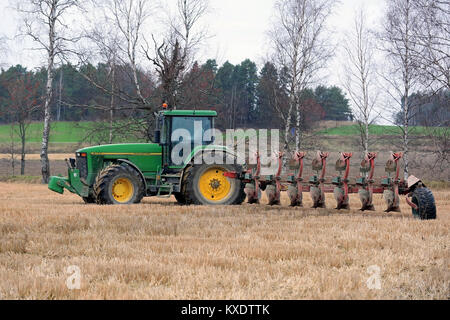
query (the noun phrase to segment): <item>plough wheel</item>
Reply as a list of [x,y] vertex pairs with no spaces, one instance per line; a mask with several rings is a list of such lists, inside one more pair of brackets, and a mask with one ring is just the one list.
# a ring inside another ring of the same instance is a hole
[[435,200],[433,194],[428,188],[422,187],[413,191],[412,197],[412,201],[418,208],[417,210],[413,208],[412,212],[415,217],[424,220],[429,220],[436,219],[436,209]]

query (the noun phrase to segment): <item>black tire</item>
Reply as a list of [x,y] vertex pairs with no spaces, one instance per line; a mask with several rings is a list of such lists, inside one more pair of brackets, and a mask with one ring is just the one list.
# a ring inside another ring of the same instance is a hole
[[88,197],[84,197],[82,198],[86,205],[87,204],[95,204],[96,202],[96,198],[94,196],[90,195]]
[[[124,205],[136,203],[140,203],[145,194],[145,190],[144,183],[139,173],[132,167],[126,164],[114,164],[107,167],[100,172],[97,177],[94,186],[94,193],[97,204],[104,205],[113,205],[122,204]],[[112,192],[112,188],[115,182],[120,178],[127,179],[133,186],[132,194],[128,201],[121,202],[117,201],[114,197]]]
[[415,189],[412,194],[412,202],[418,206],[417,210],[413,208],[412,210],[413,216],[422,220],[429,220],[436,219],[436,206],[434,197],[430,189],[424,187],[420,187]]
[[182,193],[174,193],[174,196],[178,203],[181,204],[185,204],[186,202],[186,201]]
[[212,201],[204,197],[199,190],[199,179],[203,173],[212,168],[218,168],[227,171],[233,171],[240,172],[242,167],[238,165],[214,164],[211,165],[203,164],[201,165],[189,165],[184,171],[181,187],[180,198],[183,202],[181,203],[188,205],[239,205],[243,203],[246,197],[246,195],[244,191],[245,185],[241,180],[235,179],[227,178],[231,186],[231,190],[227,196],[220,201]]

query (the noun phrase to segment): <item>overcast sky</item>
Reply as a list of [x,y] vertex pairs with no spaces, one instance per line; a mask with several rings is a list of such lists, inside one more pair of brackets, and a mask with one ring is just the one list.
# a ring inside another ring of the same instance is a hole
[[[211,11],[205,21],[212,36],[208,41],[202,56],[217,58],[221,64],[227,60],[234,64],[239,63],[245,59],[249,58],[260,64],[263,60],[267,51],[267,39],[265,34],[269,27],[275,0],[210,0]],[[367,9],[370,19],[375,23],[382,13],[384,1],[376,0],[341,0],[329,22],[334,38],[342,37],[342,33],[351,26],[354,10],[363,4]],[[16,1],[6,0],[0,0],[0,33],[12,39],[17,31],[18,20],[15,11],[9,8]],[[36,59],[35,52],[22,52],[24,44],[19,41],[9,43],[10,50],[6,62],[8,64],[22,63],[30,67],[35,67],[40,61]],[[168,0],[169,3],[177,0]]]

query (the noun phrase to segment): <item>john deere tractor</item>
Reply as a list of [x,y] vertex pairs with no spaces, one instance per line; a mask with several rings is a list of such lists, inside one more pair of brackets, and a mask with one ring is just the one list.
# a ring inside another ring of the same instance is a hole
[[[86,203],[109,204],[137,204],[145,197],[152,196],[169,197],[173,194],[178,202],[184,204],[230,205],[242,203],[245,199],[244,184],[241,180],[224,176],[224,173],[230,171],[239,172],[243,169],[236,163],[234,153],[223,146],[214,146],[212,139],[205,140],[203,134],[196,138],[196,129],[201,128],[202,132],[214,128],[214,120],[217,115],[216,111],[162,110],[156,114],[156,122],[155,143],[106,145],[90,147],[76,151],[76,159],[68,159],[68,177],[51,177],[48,189],[63,194],[64,188],[80,196]],[[223,158],[222,164],[210,164],[202,160],[206,155]],[[174,138],[172,133],[180,129],[187,133],[182,139]],[[173,155],[175,149],[176,156],[182,160],[174,162]],[[180,144],[190,144],[190,148],[180,148]],[[184,154],[185,150],[191,150]]]

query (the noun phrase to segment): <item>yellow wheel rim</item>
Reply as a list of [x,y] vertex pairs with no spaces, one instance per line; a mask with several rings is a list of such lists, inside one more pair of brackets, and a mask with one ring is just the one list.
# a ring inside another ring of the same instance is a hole
[[221,168],[210,168],[203,173],[199,180],[199,190],[203,197],[210,201],[220,201],[227,197],[231,190],[231,185],[228,179],[223,175],[225,171]]
[[134,187],[132,183],[129,179],[125,178],[118,178],[114,183],[112,189],[112,194],[115,200],[120,203],[125,203],[131,200],[132,197],[134,192]]

